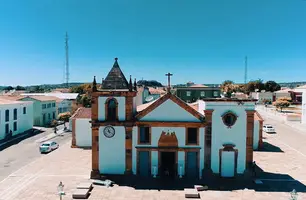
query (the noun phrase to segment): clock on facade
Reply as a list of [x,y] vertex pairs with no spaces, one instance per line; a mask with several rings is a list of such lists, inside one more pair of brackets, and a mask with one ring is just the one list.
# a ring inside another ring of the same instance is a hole
[[115,129],[111,126],[106,126],[103,131],[105,136],[105,137],[110,138],[112,138],[115,134]]

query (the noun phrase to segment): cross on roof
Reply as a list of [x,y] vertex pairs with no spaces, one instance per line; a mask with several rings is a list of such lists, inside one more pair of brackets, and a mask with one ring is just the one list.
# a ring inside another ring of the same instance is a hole
[[168,91],[169,93],[170,91],[170,87],[171,89],[170,82],[170,77],[174,75],[168,72],[168,73],[164,75],[168,76],[168,89],[167,87]]

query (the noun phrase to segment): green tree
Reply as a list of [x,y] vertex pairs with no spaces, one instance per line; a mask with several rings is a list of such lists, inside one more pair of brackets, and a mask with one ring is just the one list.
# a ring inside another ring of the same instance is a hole
[[227,97],[231,97],[231,95],[234,91],[235,88],[234,83],[233,81],[229,80],[225,80],[221,85],[221,91],[226,94],[224,95]]
[[21,90],[25,90],[25,88],[21,86],[17,85],[19,86],[16,86],[16,90],[19,90],[17,91]]
[[66,124],[65,124],[67,121],[68,123],[71,116],[71,113],[69,112],[64,112],[66,113],[62,113],[58,115],[58,119],[61,121],[62,121],[66,122],[64,124],[64,127],[66,127]]
[[11,86],[9,86],[4,89],[4,90],[9,91],[15,89]]
[[256,88],[259,92],[260,91],[265,89],[265,84],[264,86],[263,80],[259,79],[258,80],[254,80],[249,82],[245,85],[245,92],[248,94],[252,92],[255,92]]
[[289,107],[291,103],[291,101],[290,103],[291,99],[287,97],[280,97],[282,98],[278,98],[273,104],[276,108],[280,109],[281,113],[283,109],[284,108]]
[[91,107],[91,97],[87,95],[83,95],[81,98],[81,104],[85,107]]
[[277,91],[281,89],[281,86],[277,83],[274,81],[267,81],[264,85],[265,90],[268,91],[272,92]]
[[77,103],[83,105],[85,107],[91,107],[91,96],[92,88],[92,84],[84,84],[70,88],[70,92],[74,93],[78,93],[80,94],[77,99]]

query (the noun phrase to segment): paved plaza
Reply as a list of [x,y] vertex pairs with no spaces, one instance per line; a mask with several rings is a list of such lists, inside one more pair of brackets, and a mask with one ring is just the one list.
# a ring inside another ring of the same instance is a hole
[[[53,152],[45,155],[30,163],[21,168],[0,182],[0,200],[16,200],[20,199],[25,200],[51,200],[60,199],[57,195],[57,186],[61,180],[65,186],[66,195],[62,198],[65,200],[72,199],[72,192],[79,183],[88,180],[91,168],[91,150],[71,149],[69,141]],[[288,144],[277,134],[264,134],[265,150],[254,153],[254,158],[259,167],[258,172],[258,176],[263,180],[263,186],[245,184],[247,188],[237,187],[237,189],[229,190],[225,187],[219,190],[210,188],[211,190],[200,192],[201,199],[208,199],[248,200],[252,199],[261,200],[271,199],[288,200],[290,196],[290,191],[295,188],[298,192],[298,199],[306,199],[306,170],[303,169],[306,164],[306,156],[303,149],[293,148],[292,143]],[[95,186],[89,198],[91,200],[126,200],[181,199],[185,199],[182,188],[170,190],[164,189],[138,189],[141,187],[123,186],[116,185],[108,189],[102,186]],[[304,138],[295,138],[296,142],[301,145],[306,143]],[[234,185],[236,181],[227,180],[230,184]]]

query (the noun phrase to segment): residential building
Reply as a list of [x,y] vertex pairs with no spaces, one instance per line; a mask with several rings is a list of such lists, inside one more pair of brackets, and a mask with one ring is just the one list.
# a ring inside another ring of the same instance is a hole
[[[72,147],[77,147],[77,143],[82,144],[85,140],[89,141],[92,137],[92,167],[91,178],[97,178],[101,175],[122,175],[127,174],[147,177],[156,176],[160,177],[165,176],[193,178],[208,178],[214,174],[224,177],[234,177],[240,175],[246,175],[250,172],[253,161],[253,143],[259,143],[259,129],[257,139],[254,139],[255,101],[250,99],[240,100],[234,99],[208,98],[198,101],[196,108],[186,103],[168,90],[167,94],[152,102],[148,103],[137,108],[135,104],[137,92],[137,88],[132,86],[132,83],[127,81],[119,66],[117,57],[114,64],[102,85],[101,89],[97,88],[96,78],[94,78],[92,90],[92,98],[91,119],[87,118],[86,123],[91,120],[91,126],[74,127],[72,138]],[[82,136],[76,136],[78,132]]]
[[57,119],[57,117],[56,100],[58,99],[51,96],[22,96],[17,99],[20,101],[29,101],[33,102],[33,112],[34,110],[33,118],[33,122],[34,126],[46,126],[51,124],[52,120]]
[[91,130],[91,122],[90,124],[91,118],[91,108],[87,108],[81,107],[71,116],[70,121],[71,128],[70,130],[74,133],[71,133],[75,136],[74,139],[75,141],[71,142],[75,144],[75,146],[85,148],[91,148],[92,144],[92,137],[91,137],[85,133],[88,133],[88,130]]
[[[38,96],[45,96],[58,98],[56,100],[57,113],[56,116],[61,113],[70,112],[72,111],[72,107],[76,100],[79,94],[77,93],[68,93],[55,92],[51,93],[31,93],[31,95]],[[20,94],[24,96],[30,95],[28,94]]]
[[274,100],[274,94],[271,92],[267,92],[261,91],[263,92],[251,92],[250,95],[251,98],[257,100],[257,103],[261,103],[260,104],[265,102],[266,101],[273,102]]
[[191,103],[196,101],[200,99],[211,98],[220,98],[221,96],[221,91],[220,87],[210,87],[200,84],[196,84],[186,87],[180,87],[176,88],[176,95],[184,101],[188,103]]
[[264,91],[258,92],[251,92],[250,97],[257,100],[257,103],[261,104],[265,101],[267,100],[272,103],[273,102],[280,98],[284,97],[291,98],[294,103],[296,101],[296,95],[300,96],[302,96],[295,93],[295,92],[290,89],[283,89],[285,90],[281,90],[273,92],[268,92]]
[[23,101],[17,101],[11,100],[7,98],[0,97],[0,141],[2,140],[9,139],[12,137],[30,130],[33,128],[33,102]]

